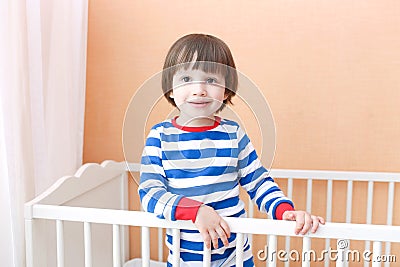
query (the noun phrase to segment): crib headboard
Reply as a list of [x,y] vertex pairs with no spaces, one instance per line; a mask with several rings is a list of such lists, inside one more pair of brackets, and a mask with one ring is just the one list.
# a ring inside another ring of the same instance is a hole
[[[113,161],[106,161],[101,164],[89,163],[84,165],[72,176],[65,176],[56,181],[56,183],[43,193],[31,201],[25,204],[25,212],[27,240],[27,252],[32,251],[32,259],[35,266],[56,266],[56,231],[57,227],[55,226],[58,222],[47,220],[32,220],[32,213],[33,205],[38,204],[96,208],[102,208],[122,210],[128,210],[128,176],[126,170],[126,164],[122,162],[118,163]],[[64,235],[64,258],[66,266],[84,266],[83,258],[83,234],[84,230],[81,224],[74,222],[63,222],[63,227],[58,229],[63,229]],[[92,250],[100,256],[93,260],[93,266],[105,267],[112,266],[112,232],[109,225],[95,224],[91,229],[93,238],[92,243]],[[128,258],[129,244],[127,228],[121,230],[121,259],[124,260]],[[138,166],[133,166],[134,170]]]

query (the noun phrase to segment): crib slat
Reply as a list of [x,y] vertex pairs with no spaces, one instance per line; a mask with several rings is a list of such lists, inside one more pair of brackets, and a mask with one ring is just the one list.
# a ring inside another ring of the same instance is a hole
[[[289,236],[286,236],[285,239],[285,251],[289,252],[290,250],[290,240],[291,240]],[[285,261],[284,265],[285,267],[289,267],[290,265],[290,261],[288,260],[286,261]]]
[[309,260],[303,258],[302,263],[302,267],[310,267],[310,262],[312,259],[312,254],[310,253],[311,245],[311,239],[312,238],[304,236],[306,237],[303,237],[302,248],[302,255],[304,255],[304,257],[310,257],[310,261],[307,261]]
[[[386,242],[385,245],[385,255],[391,255],[391,244],[390,242]],[[390,261],[386,261],[384,264],[385,267],[390,267],[391,264]]]
[[366,222],[367,224],[371,224],[372,222],[372,215],[373,199],[373,195],[374,183],[373,181],[369,181],[368,184],[368,191],[367,208],[367,213]]
[[292,198],[293,186],[293,178],[288,178],[287,194],[288,198],[292,199],[290,198]]
[[121,260],[120,254],[121,256],[120,239],[120,226],[118,225],[113,224],[113,267],[121,267],[121,263],[120,258]]
[[374,241],[373,244],[373,254],[372,267],[380,267],[381,265],[381,263],[379,259],[381,256],[382,246],[382,242],[376,241]]
[[254,216],[254,205],[250,196],[248,198],[248,213],[250,218],[253,218]]
[[[372,214],[373,200],[373,196],[374,182],[372,181],[368,181],[368,186],[367,205],[367,211],[366,220],[366,224],[371,224],[372,222]],[[365,250],[370,250],[370,241],[365,241]],[[364,264],[365,267],[369,266],[369,263],[365,261]]]
[[173,229],[172,232],[173,236],[172,245],[173,263],[173,266],[180,266],[180,230],[178,229]]
[[352,180],[348,180],[347,183],[347,189],[346,206],[346,223],[351,223],[352,215],[352,202],[353,196],[352,198],[353,188],[353,182]]
[[141,227],[141,243],[142,247],[141,251],[142,263],[142,267],[149,267],[150,265],[150,228],[148,227]]
[[[293,178],[288,178],[287,191],[287,197],[290,199],[292,199],[293,187]],[[288,236],[286,236],[285,239],[285,251],[290,251],[290,242],[291,238]],[[289,267],[290,266],[290,262],[289,261],[285,261],[284,265],[285,267]]]
[[[326,238],[325,241],[325,251],[330,251],[330,240],[332,239]],[[324,267],[329,267],[330,265],[330,261],[329,257],[325,257],[324,262]]]
[[310,178],[308,179],[307,180],[307,194],[306,211],[310,213],[311,213],[312,197],[312,179]]
[[333,183],[332,179],[329,179],[327,182],[327,191],[326,208],[326,221],[331,221],[332,215],[332,206],[333,198],[332,200]]
[[33,245],[34,247],[33,240],[33,221],[30,219],[25,219],[25,240],[26,260],[26,267],[33,267]]
[[387,215],[387,225],[392,225],[393,214],[394,200],[394,182],[390,182],[388,185],[388,198]]
[[346,265],[346,255],[345,251],[347,250],[348,246],[348,240],[344,239],[338,239],[337,242],[336,248],[337,252],[336,263],[335,267],[345,267]]
[[[387,225],[392,225],[393,216],[394,200],[394,191],[395,187],[394,186],[394,182],[389,182],[388,185],[388,197],[387,216]],[[391,251],[391,244],[390,242],[386,242],[385,245],[385,255],[390,255]],[[390,266],[390,262],[388,260],[384,265],[385,267],[389,267]]]
[[[365,251],[369,250],[367,251],[369,251],[370,245],[370,241],[365,241]],[[364,261],[364,267],[369,267],[369,265],[370,265],[368,261]]]
[[[307,212],[311,213],[312,211],[312,179],[310,178],[308,179],[307,180],[307,199],[306,208]],[[311,238],[307,237],[303,237],[303,250],[302,248],[303,255],[308,255],[309,255],[310,258],[313,257],[312,256],[309,252],[311,248]],[[310,259],[310,261],[304,260],[302,262],[302,267],[310,267],[310,264],[311,259]]]
[[57,244],[57,266],[59,267],[63,267],[64,265],[64,238],[63,225],[63,221],[59,220],[56,220],[56,226]]
[[244,238],[244,234],[242,233],[237,233],[236,242],[237,242],[236,249],[236,266],[238,267],[242,267],[243,265],[243,256]]
[[158,228],[158,259],[161,263],[163,260],[163,230],[162,228]]
[[276,261],[277,243],[277,236],[275,235],[269,235],[268,238],[268,251],[267,266],[270,267],[276,267]]
[[205,244],[204,246],[203,255],[203,267],[210,267],[211,265],[211,249],[206,248]]
[[91,228],[91,224],[88,222],[84,222],[84,247],[85,263],[85,267],[92,267],[92,251]]
[[[332,197],[333,187],[333,183],[332,179],[328,179],[327,182],[327,190],[326,195],[327,193],[326,204],[326,221],[330,222],[332,218],[332,205],[333,201]],[[330,247],[330,239],[328,238],[326,239],[325,240],[325,250],[328,251],[329,251]],[[324,261],[324,265],[325,267],[329,267],[330,264],[329,259],[330,261],[329,257],[325,257]]]
[[[312,179],[310,178],[308,179],[307,180],[307,198],[306,209],[308,213],[311,213],[312,208],[311,203],[312,205]],[[310,259],[312,256],[309,252],[311,248],[311,238],[307,237],[303,237],[303,246],[302,251],[303,255],[309,255]],[[310,267],[310,263],[311,259],[308,261],[303,259],[302,263],[302,267]]]
[[[249,218],[253,218],[254,216],[254,205],[252,201],[250,195],[248,198],[248,212]],[[253,237],[253,235],[252,234],[248,234],[248,239],[250,244],[252,245]]]
[[[351,223],[352,217],[352,212],[353,194],[353,182],[352,180],[348,180],[347,183],[347,188],[346,207],[346,223]],[[343,261],[342,265],[341,266],[347,267],[348,265],[348,261]],[[349,247],[350,245],[350,240],[346,240],[348,244]]]

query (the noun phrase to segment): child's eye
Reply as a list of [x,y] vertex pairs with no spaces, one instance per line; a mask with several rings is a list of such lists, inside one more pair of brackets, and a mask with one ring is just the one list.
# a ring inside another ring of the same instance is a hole
[[216,80],[213,78],[208,78],[206,81],[206,83],[216,83]]
[[190,81],[190,77],[186,76],[181,79],[183,82],[189,82]]

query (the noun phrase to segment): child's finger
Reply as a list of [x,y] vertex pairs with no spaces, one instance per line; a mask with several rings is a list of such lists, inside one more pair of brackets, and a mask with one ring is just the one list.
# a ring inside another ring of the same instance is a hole
[[224,246],[228,246],[229,242],[228,241],[227,236],[225,232],[222,228],[223,227],[220,227],[216,228],[216,231],[224,245]]
[[211,238],[209,234],[208,235],[208,231],[200,230],[199,229],[201,236],[202,234],[204,244],[208,250],[209,249],[211,248]]
[[304,219],[305,221],[304,214],[303,216],[297,215],[296,218],[296,224],[295,233],[296,235],[299,234],[302,229],[303,229],[305,223]]
[[304,235],[308,232],[312,225],[313,220],[312,219],[310,215],[308,214],[304,214],[304,224],[302,229],[301,234]]
[[226,235],[229,239],[231,235],[230,228],[226,221],[222,219],[220,223],[220,225],[226,234]]
[[325,223],[325,219],[323,217],[317,216],[319,220],[320,223],[324,225]]
[[316,232],[319,226],[320,220],[317,216],[313,216],[313,215],[311,216],[312,220],[312,227],[311,232],[314,233]]
[[218,235],[215,230],[210,230],[208,231],[210,238],[211,236],[212,245],[213,243],[213,248],[216,249],[218,248]]

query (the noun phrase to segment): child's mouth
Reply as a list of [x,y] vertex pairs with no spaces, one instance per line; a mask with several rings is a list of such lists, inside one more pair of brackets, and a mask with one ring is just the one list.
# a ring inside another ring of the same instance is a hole
[[210,103],[212,102],[210,101],[188,101],[187,103],[191,105],[192,107],[201,108],[206,106]]

